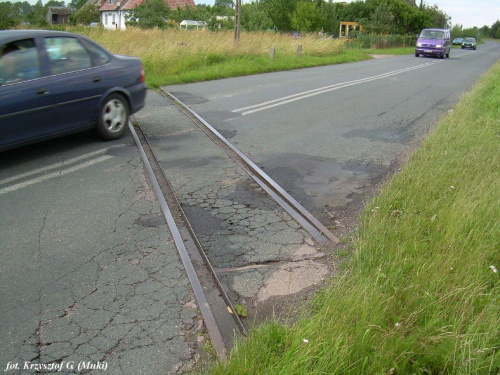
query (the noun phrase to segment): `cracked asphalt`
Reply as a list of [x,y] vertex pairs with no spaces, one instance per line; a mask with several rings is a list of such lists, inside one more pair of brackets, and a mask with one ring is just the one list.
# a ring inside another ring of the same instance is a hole
[[173,103],[155,92],[149,92],[148,97],[148,109],[135,115],[172,187],[195,232],[233,303],[245,306],[253,318],[264,311],[268,312],[284,302],[283,297],[303,291],[310,287],[316,287],[328,273],[329,266],[325,260],[325,249],[318,245],[268,194],[263,191],[243,169],[209,138]]
[[130,135],[121,141],[101,143],[88,133],[3,153],[0,163],[0,216],[1,220],[0,285],[1,300],[0,313],[0,370],[6,373],[20,374],[52,371],[47,366],[61,366],[61,373],[152,374],[177,373],[192,367],[198,358],[201,346],[205,340],[202,321],[188,280],[154,194],[144,173],[142,162]]

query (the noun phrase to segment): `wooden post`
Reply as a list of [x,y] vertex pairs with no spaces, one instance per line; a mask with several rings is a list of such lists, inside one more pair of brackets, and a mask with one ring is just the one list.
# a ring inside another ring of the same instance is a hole
[[298,45],[297,50],[297,54],[299,58],[302,54],[302,45]]
[[271,59],[274,59],[275,53],[275,49],[276,48],[272,47],[270,49],[270,55]]
[[241,0],[236,0],[235,9],[235,29],[234,40],[236,44],[239,42],[240,36],[240,26],[241,20],[240,22],[241,16]]

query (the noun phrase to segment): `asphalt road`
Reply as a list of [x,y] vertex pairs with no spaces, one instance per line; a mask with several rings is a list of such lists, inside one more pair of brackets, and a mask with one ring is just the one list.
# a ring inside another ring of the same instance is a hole
[[358,206],[382,179],[397,168],[398,159],[429,131],[440,117],[452,109],[461,95],[471,87],[478,78],[500,58],[500,43],[487,42],[475,51],[470,50],[452,49],[449,59],[442,60],[423,57],[397,56],[341,65],[313,68],[191,84],[164,87],[191,107],[256,163],[311,212],[326,225],[336,225]]
[[191,366],[202,341],[202,323],[190,285],[153,192],[145,175],[141,159],[130,135],[119,141],[101,142],[89,132],[2,153],[0,160],[0,300],[0,369],[8,374],[33,374],[44,363],[60,373],[75,373],[136,374],[155,374],[166,373]]
[[[200,319],[188,281],[130,135],[117,142],[99,142],[89,132],[2,153],[0,160],[0,369],[9,373],[34,373],[36,368],[22,370],[31,364],[106,365],[106,374],[158,374],[188,367],[193,362],[202,340]],[[177,86],[165,88],[187,103],[328,226],[348,219],[384,178],[397,167],[399,158],[414,146],[500,56],[500,44],[487,42],[475,51],[453,49],[449,60],[400,56],[354,63]],[[255,190],[214,145],[200,136],[182,116],[176,119],[156,96],[151,96],[138,116],[152,135],[151,140],[171,178],[208,247],[212,246],[213,255],[235,294],[248,298],[280,295],[281,290],[270,289],[284,280],[290,292],[290,269],[283,269],[280,261],[312,265],[324,273],[323,257],[305,233],[263,197],[253,201]],[[264,247],[253,243],[247,252],[244,236],[264,241]],[[262,261],[276,263],[266,272],[260,264],[248,269],[248,264]],[[304,273],[325,275],[302,266],[296,272],[298,282]],[[243,252],[232,254],[224,253],[225,248]],[[207,164],[216,159],[218,167]],[[90,372],[103,373],[102,367]],[[229,238],[230,231],[240,237]],[[243,230],[250,227],[251,237]],[[190,161],[194,152],[199,157]],[[222,199],[213,198],[222,192]]]

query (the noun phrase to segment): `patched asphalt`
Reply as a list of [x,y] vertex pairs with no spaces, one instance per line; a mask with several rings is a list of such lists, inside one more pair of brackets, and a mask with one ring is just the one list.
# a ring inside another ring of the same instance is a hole
[[325,249],[320,246],[266,193],[261,189],[245,171],[208,137],[173,103],[157,93],[149,92],[149,108],[135,115],[152,148],[195,232],[218,275],[230,295],[233,304],[242,304],[250,313],[249,326],[259,311],[272,311],[272,306],[286,304],[286,297],[318,285],[329,272]]

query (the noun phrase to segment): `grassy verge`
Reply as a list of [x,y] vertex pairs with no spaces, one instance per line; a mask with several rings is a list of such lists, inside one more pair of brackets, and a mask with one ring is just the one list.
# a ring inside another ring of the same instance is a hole
[[[234,45],[234,32],[222,32],[175,30],[144,30],[129,28],[125,31],[105,30],[101,28],[79,27],[66,27],[65,30],[88,36],[114,53],[140,57],[144,64],[148,86],[154,88],[164,85],[203,81],[238,76],[332,64],[337,64],[369,59],[368,55],[361,50],[346,48],[345,41],[337,39],[323,38],[318,35],[305,35],[297,40],[291,36],[268,32],[241,33],[239,45]],[[275,49],[274,59],[269,56],[271,48]],[[297,56],[299,45],[302,50],[301,57]]]
[[364,49],[360,51],[362,51],[369,54],[373,54],[394,55],[410,55],[415,53],[415,48],[414,46],[412,47],[393,48],[375,49]]
[[225,78],[279,71],[324,65],[345,63],[369,59],[369,56],[362,52],[354,50],[345,50],[342,53],[330,56],[308,56],[286,55],[276,56],[273,60],[267,55],[252,55],[220,57],[217,61],[182,70],[177,70],[170,75],[165,73],[161,68],[162,63],[160,61],[159,66],[155,66],[149,61],[145,60],[145,69],[147,73],[147,82],[150,87],[157,87],[165,85],[204,81]]
[[238,343],[227,362],[218,363],[212,370],[212,374],[500,374],[500,266],[500,62],[498,62],[461,101],[452,113],[448,114],[413,156],[406,167],[386,185],[361,216],[361,226],[355,241],[353,258],[338,276],[334,277],[304,313],[304,318],[288,327],[274,322],[256,328],[246,340]]
[[[273,33],[242,33],[238,45],[234,45],[234,34],[230,32],[221,32],[173,30],[152,30],[144,31],[136,29],[130,29],[124,32],[87,29],[88,36],[97,41],[115,53],[132,55],[140,57],[145,67],[147,84],[151,87],[158,87],[163,85],[194,82],[298,68],[355,61],[368,58],[363,52],[346,50],[343,40],[322,39],[314,35],[309,35],[296,40],[290,36]],[[270,48],[275,48],[274,58],[270,57]],[[297,50],[300,45],[303,53],[298,57]]]

